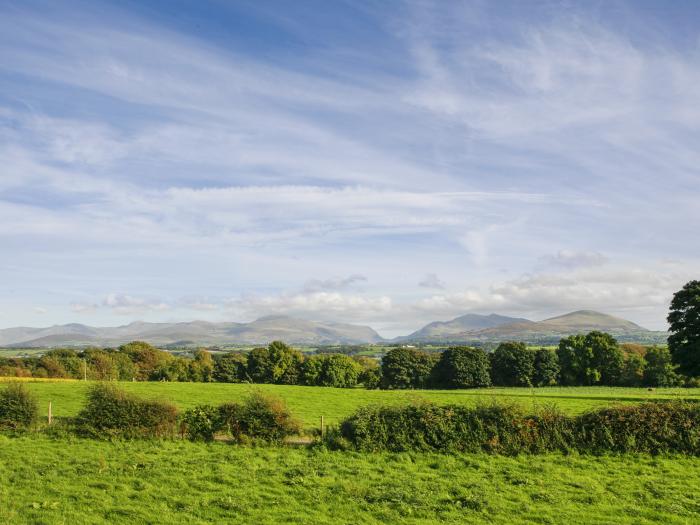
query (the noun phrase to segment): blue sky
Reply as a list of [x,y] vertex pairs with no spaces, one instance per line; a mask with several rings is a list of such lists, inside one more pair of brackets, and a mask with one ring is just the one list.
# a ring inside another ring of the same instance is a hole
[[700,2],[640,2],[220,1],[43,2],[0,0],[0,327],[73,322],[101,325],[197,319],[245,321],[273,313],[369,324],[385,335],[405,334],[427,322],[469,312],[510,314],[538,319],[585,307],[620,315],[653,329],[663,329],[670,295],[696,274],[700,264]]

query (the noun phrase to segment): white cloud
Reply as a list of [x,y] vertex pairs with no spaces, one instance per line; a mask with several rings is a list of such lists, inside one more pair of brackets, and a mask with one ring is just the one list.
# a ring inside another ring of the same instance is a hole
[[599,252],[591,251],[560,250],[556,254],[543,256],[541,259],[547,265],[557,267],[570,268],[600,266],[609,262],[608,258]]

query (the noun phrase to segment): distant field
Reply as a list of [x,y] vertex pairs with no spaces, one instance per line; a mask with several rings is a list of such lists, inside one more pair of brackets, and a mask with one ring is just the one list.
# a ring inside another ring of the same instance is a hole
[[325,524],[342,525],[395,523],[410,524],[455,523],[484,524],[651,524],[680,525],[700,522],[700,460],[684,457],[546,455],[510,457],[481,455],[395,454],[364,454],[283,448],[248,448],[220,443],[209,445],[176,441],[115,443],[75,439],[54,440],[39,436],[9,438],[0,435],[0,523],[27,524],[247,523],[264,524]]
[[[255,389],[273,393],[285,399],[292,413],[303,421],[306,428],[317,428],[322,415],[330,425],[349,415],[359,406],[378,403],[393,404],[420,399],[442,404],[451,403],[470,404],[493,400],[508,400],[521,403],[527,407],[554,403],[566,412],[574,414],[598,407],[615,403],[631,403],[654,399],[687,398],[700,400],[700,389],[656,389],[652,391],[640,388],[581,387],[519,388],[497,388],[466,390],[385,391],[357,389],[341,389],[318,387],[208,383],[119,382],[124,389],[143,396],[170,400],[181,408],[188,408],[201,403],[216,404],[239,399]],[[54,416],[59,417],[74,416],[83,404],[86,391],[91,382],[72,380],[25,380],[26,384],[39,397],[43,412],[48,403],[52,401]],[[0,377],[0,381],[7,381],[12,379]]]
[[0,358],[10,358],[17,357],[34,356],[43,354],[47,352],[47,349],[40,349],[32,348],[28,349],[10,348],[0,348]]

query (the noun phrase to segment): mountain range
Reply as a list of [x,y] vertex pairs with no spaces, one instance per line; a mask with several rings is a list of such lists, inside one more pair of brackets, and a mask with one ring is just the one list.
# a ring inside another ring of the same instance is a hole
[[0,329],[0,346],[33,348],[65,346],[114,346],[134,340],[143,340],[155,345],[166,346],[218,345],[235,344],[245,345],[264,344],[277,339],[296,345],[348,345],[372,343],[456,343],[497,342],[507,340],[516,340],[533,343],[555,343],[560,337],[596,330],[608,332],[623,340],[643,342],[664,342],[667,334],[663,332],[653,332],[627,320],[590,310],[582,310],[536,322],[526,319],[493,314],[487,315],[467,314],[448,321],[432,322],[412,334],[386,340],[370,327],[343,323],[309,321],[282,315],[266,316],[249,323],[195,321],[176,323],[158,323],[136,322],[116,327],[92,327],[81,324],[58,325],[46,328],[33,328],[23,327]]

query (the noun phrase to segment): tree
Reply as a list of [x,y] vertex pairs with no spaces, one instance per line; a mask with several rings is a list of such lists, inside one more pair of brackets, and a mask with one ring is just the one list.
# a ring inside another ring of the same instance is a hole
[[190,380],[197,382],[210,382],[213,380],[214,366],[214,362],[211,353],[203,349],[199,349],[194,352],[194,359],[189,363],[190,375]]
[[453,347],[443,351],[434,370],[435,382],[440,386],[446,388],[471,388],[491,386],[489,357],[484,350],[470,347]]
[[239,383],[246,380],[246,357],[241,354],[232,352],[217,356],[214,360],[214,378],[216,382],[235,383]]
[[625,358],[620,380],[620,384],[624,386],[633,387],[641,386],[643,383],[646,364],[646,359],[641,355],[637,353],[628,353]]
[[503,386],[531,386],[533,382],[535,353],[527,348],[524,343],[516,342],[506,342],[500,344],[491,355],[491,377],[494,385]]
[[536,386],[552,386],[557,384],[560,370],[559,364],[556,352],[545,348],[541,348],[535,352],[534,363],[533,384]]
[[613,386],[619,384],[624,364],[624,355],[613,335],[595,330],[586,335],[585,340],[586,347],[590,348],[593,356],[592,365],[597,371],[599,375],[599,383],[608,386]]
[[356,385],[361,371],[361,366],[354,360],[351,357],[340,354],[322,354],[310,358],[305,361],[302,366],[302,376],[304,384],[312,386],[325,386],[341,388],[351,387]]
[[682,382],[680,377],[676,372],[672,360],[672,355],[667,348],[654,346],[648,349],[645,357],[647,362],[643,377],[643,381],[646,386],[663,387],[679,386]]
[[135,378],[138,380],[150,380],[151,376],[159,373],[158,371],[166,365],[174,357],[167,352],[158,349],[145,342],[139,341],[135,341],[119,347],[119,351],[125,353],[136,366],[136,373]]
[[584,335],[574,335],[561,339],[556,351],[560,368],[560,380],[561,384],[566,386],[587,385],[593,384],[599,380],[599,373],[593,368],[592,363],[593,358],[592,349],[586,347]]
[[609,334],[597,331],[593,331],[585,335],[576,335],[561,339],[557,351],[560,369],[560,375],[561,383],[566,386],[585,385],[614,385],[619,383],[624,362],[624,355],[614,338]]
[[303,359],[303,355],[282,342],[278,341],[274,341],[266,348],[258,348],[254,349],[248,354],[247,363],[247,371],[252,380],[257,383],[290,384],[298,384],[300,369]]
[[383,356],[381,366],[382,384],[382,388],[395,389],[426,388],[430,383],[433,367],[438,357],[411,348],[397,347],[390,350]]
[[668,338],[668,346],[674,362],[678,367],[680,373],[693,377],[700,376],[700,281],[694,280],[689,282],[679,291],[675,293],[670,306],[670,310],[667,320],[670,326],[669,330],[671,334]]

